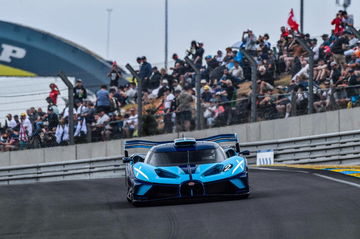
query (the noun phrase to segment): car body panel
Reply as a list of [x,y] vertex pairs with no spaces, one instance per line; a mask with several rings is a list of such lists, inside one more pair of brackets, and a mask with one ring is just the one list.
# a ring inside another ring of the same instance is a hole
[[[151,165],[148,156],[137,154],[130,156],[139,160],[131,160],[126,166],[126,176],[128,188],[128,199],[133,202],[144,202],[171,199],[179,199],[218,196],[241,195],[247,195],[249,191],[247,164],[246,159],[232,149],[231,154],[226,153],[227,149],[220,149],[225,151],[224,155],[233,155],[220,162],[199,164],[188,162],[183,164],[166,166],[157,166]],[[218,142],[227,142],[231,141],[230,136],[237,139],[236,135],[227,135],[226,138],[223,134],[205,139],[214,139],[219,141],[210,141],[196,140],[196,145],[189,140],[192,146],[188,148],[186,139],[181,139],[171,143],[169,141],[163,142],[141,141],[130,141],[128,148],[140,148],[142,144],[145,148],[150,149],[148,155],[152,152],[174,152],[190,150],[200,150],[209,147],[219,147]]]

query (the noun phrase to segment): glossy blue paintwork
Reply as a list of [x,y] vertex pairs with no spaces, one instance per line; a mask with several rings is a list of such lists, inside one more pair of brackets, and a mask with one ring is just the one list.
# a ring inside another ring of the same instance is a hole
[[[242,173],[246,170],[246,162],[244,158],[239,156],[234,156],[220,163],[204,164],[196,165],[196,169],[194,173],[191,174],[192,180],[197,180],[205,183],[207,182],[216,181],[224,179],[233,177]],[[140,162],[133,164],[133,172],[135,177],[140,180],[151,183],[164,184],[180,184],[191,179],[189,174],[185,173],[179,166],[157,167]],[[225,172],[221,171],[220,173],[208,176],[203,175],[206,171],[210,169],[216,165],[220,165],[225,166],[232,163],[232,168]],[[177,178],[167,178],[159,177],[154,170],[158,168],[170,172],[178,176]]]

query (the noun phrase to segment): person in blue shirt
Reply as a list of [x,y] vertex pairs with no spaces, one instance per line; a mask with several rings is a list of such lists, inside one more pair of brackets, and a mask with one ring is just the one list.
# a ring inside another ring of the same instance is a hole
[[102,85],[100,90],[96,93],[97,100],[96,101],[96,106],[97,112],[103,111],[106,113],[108,113],[110,110],[110,105],[109,93],[106,85]]

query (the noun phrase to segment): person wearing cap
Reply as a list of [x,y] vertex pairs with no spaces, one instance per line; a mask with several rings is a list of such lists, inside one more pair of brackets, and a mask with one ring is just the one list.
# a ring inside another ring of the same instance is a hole
[[15,128],[17,124],[15,120],[13,118],[11,114],[7,114],[6,116],[7,120],[5,121],[5,125],[8,125],[6,126],[12,129]]
[[48,107],[46,117],[46,121],[48,122],[48,126],[49,130],[53,130],[54,129],[58,126],[59,122],[59,119],[56,113],[55,114],[52,107]]
[[321,47],[330,46],[331,44],[331,42],[328,34],[323,34],[321,37],[323,41],[323,44],[322,42]]
[[84,86],[83,87],[83,83],[81,79],[77,79],[76,82],[75,86],[73,90],[74,94],[74,100],[79,100],[81,102],[87,98],[87,92]]
[[254,56],[256,55],[256,47],[257,39],[255,35],[253,34],[252,30],[248,29],[248,30],[243,32],[242,37],[242,41],[244,44],[245,50],[249,51],[250,54]]
[[201,98],[203,103],[209,103],[212,98],[213,98],[210,86],[208,85],[203,86],[203,92],[201,94]]
[[349,42],[349,32],[345,31],[344,31],[342,35],[334,42],[331,48],[334,58],[337,64],[341,66],[344,70],[344,66],[346,63],[344,52],[348,48]]
[[168,81],[169,80],[165,79],[163,80],[162,80],[160,88],[158,92],[157,98],[159,98],[163,96],[165,91],[168,90],[170,90],[169,86]]
[[200,88],[201,86],[200,91],[201,95],[203,91],[204,93],[204,88],[207,84],[207,81],[204,79],[203,78],[200,82]]
[[27,137],[31,137],[32,135],[33,129],[31,121],[30,121],[25,113],[21,113],[20,118],[21,122],[20,124],[20,128],[24,130],[24,133],[26,133]]
[[220,62],[218,62],[215,58],[210,55],[209,55],[205,57],[205,62],[206,60],[207,67],[206,69],[208,73],[206,74],[208,74],[212,71],[219,66],[220,66]]
[[178,53],[174,53],[172,56],[172,58],[174,61],[174,68],[177,63],[178,63],[182,65],[184,64],[184,61],[180,59],[178,55],[176,54]]

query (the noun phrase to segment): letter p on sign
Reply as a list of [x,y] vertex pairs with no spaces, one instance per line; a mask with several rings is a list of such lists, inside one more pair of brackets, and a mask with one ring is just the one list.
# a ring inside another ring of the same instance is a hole
[[3,49],[0,55],[0,61],[9,62],[9,63],[11,62],[11,58],[16,58],[20,59],[25,57],[26,53],[26,50],[22,48],[21,48],[6,44],[1,44],[2,49]]

